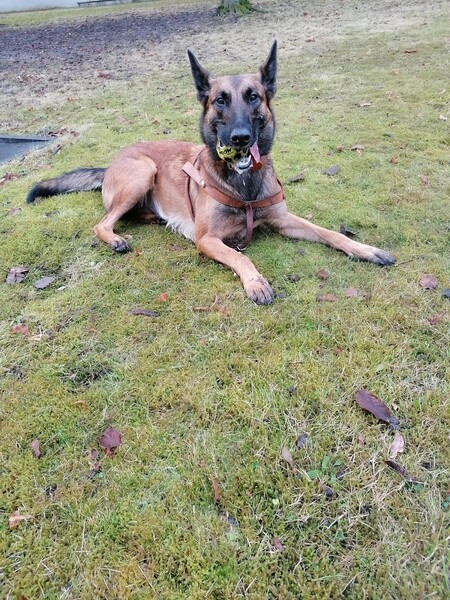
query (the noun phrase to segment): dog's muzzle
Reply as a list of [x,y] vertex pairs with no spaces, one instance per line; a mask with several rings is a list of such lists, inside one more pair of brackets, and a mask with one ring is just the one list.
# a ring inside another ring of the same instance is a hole
[[[230,169],[234,169],[239,173],[247,172],[251,167],[261,163],[259,163],[259,153],[257,143],[255,142],[252,147],[243,147],[225,146],[220,140],[216,147],[216,151],[220,159],[227,163]],[[257,155],[257,159],[255,162],[255,153]]]

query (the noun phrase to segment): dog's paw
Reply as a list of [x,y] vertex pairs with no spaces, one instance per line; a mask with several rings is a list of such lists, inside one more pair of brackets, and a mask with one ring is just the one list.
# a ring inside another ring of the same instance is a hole
[[248,282],[245,286],[245,291],[249,299],[259,305],[267,305],[271,304],[274,298],[274,293],[267,280],[260,276]]
[[389,266],[395,264],[396,260],[392,255],[381,249],[374,247],[362,244],[358,244],[358,247],[354,250],[349,255],[352,259],[367,261],[376,264],[380,266]]
[[110,241],[109,241],[108,245],[110,249],[116,252],[120,253],[124,253],[129,251],[129,247],[128,243],[125,239],[118,236],[115,237],[115,238]]

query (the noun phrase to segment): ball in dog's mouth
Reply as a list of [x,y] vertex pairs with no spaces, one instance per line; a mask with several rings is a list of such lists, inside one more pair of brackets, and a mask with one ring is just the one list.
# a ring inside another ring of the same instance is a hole
[[226,146],[219,141],[217,144],[216,149],[219,158],[227,163],[229,167],[237,171],[238,173],[242,173],[248,170],[252,167],[254,154],[251,149],[256,146],[256,142],[252,148],[248,147],[237,148],[232,146]]

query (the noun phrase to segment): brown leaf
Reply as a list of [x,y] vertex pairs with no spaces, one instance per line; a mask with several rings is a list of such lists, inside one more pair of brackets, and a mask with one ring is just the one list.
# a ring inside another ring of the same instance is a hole
[[55,279],[55,277],[51,276],[45,276],[40,279],[34,282],[33,284],[36,289],[43,289],[49,286]]
[[198,312],[206,312],[210,311],[211,307],[209,306],[195,306],[194,308],[193,306],[193,311]]
[[239,522],[233,517],[227,513],[220,513],[220,519],[226,523],[234,527],[238,527],[239,526]]
[[358,445],[362,447],[364,446],[364,435],[360,432],[357,437]]
[[345,146],[341,144],[340,144],[336,147],[336,151],[338,152],[342,152],[345,151]]
[[398,162],[398,158],[395,156],[391,156],[390,161],[388,161],[392,164],[397,164]]
[[351,150],[356,151],[360,153],[365,150],[365,146],[361,144],[355,144],[350,147]]
[[101,466],[100,467],[99,455],[98,451],[94,449],[92,449],[89,454],[88,459],[89,464],[90,468],[90,472],[89,476],[91,479],[94,478],[97,473],[100,472]]
[[299,436],[296,441],[296,447],[299,449],[303,447],[306,444],[308,435],[305,433]]
[[111,77],[111,71],[105,70],[101,71],[98,71],[97,73],[97,77],[101,78],[105,78],[106,79]]
[[361,107],[367,107],[371,106],[371,103],[369,102],[363,102],[358,105]]
[[9,209],[8,214],[8,216],[14,216],[20,213],[22,209],[17,207],[12,207],[14,208]]
[[283,552],[283,546],[280,540],[279,539],[274,537],[272,540],[272,544],[275,549],[279,552]]
[[323,174],[330,176],[332,176],[340,172],[340,168],[338,165],[334,165],[322,171]]
[[320,280],[324,280],[324,281],[328,279],[329,277],[329,275],[327,271],[323,269],[321,269],[317,274],[317,275]]
[[137,307],[138,308],[132,308],[128,311],[128,315],[133,316],[141,315],[144,316],[153,317],[157,317],[160,315],[155,311],[151,310]]
[[392,427],[397,428],[399,424],[399,420],[392,416],[386,404],[379,399],[373,394],[366,390],[359,390],[356,394],[356,400],[360,407],[374,415],[379,420],[389,423]]
[[105,450],[106,455],[111,455],[115,449],[122,443],[121,435],[118,431],[113,428],[109,427],[102,435],[98,442],[101,448]]
[[330,500],[333,498],[333,489],[328,486],[319,482],[319,487],[323,490],[325,494],[327,499]]
[[28,273],[28,269],[26,267],[20,266],[16,266],[18,267],[12,267],[9,272],[6,279],[6,283],[11,284],[20,283],[25,277],[26,273]]
[[12,530],[13,529],[17,528],[21,522],[25,520],[29,520],[33,518],[33,516],[28,514],[29,515],[22,515],[18,512],[20,511],[15,511],[15,512],[11,514],[8,521],[9,522],[9,526]]
[[294,461],[292,456],[290,452],[287,447],[283,447],[281,451],[281,458],[289,464],[293,471],[296,469]]
[[312,36],[310,36],[304,41],[309,42],[315,42],[315,38]]
[[3,186],[6,181],[10,181],[13,180],[18,179],[18,175],[11,173],[5,173],[0,179],[0,187]]
[[396,471],[398,473],[407,481],[413,483],[422,483],[422,482],[418,480],[407,472],[404,467],[395,462],[391,460],[385,460],[384,462],[392,469]]
[[418,50],[413,48],[408,48],[410,49],[405,49],[404,52],[406,54],[413,54],[418,52]]
[[346,289],[345,295],[347,298],[351,298],[358,297],[359,295],[359,293],[357,289],[352,287]]
[[10,332],[17,334],[28,336],[30,335],[29,329],[27,325],[23,323],[19,323],[11,328]]
[[161,293],[158,299],[162,302],[166,302],[168,300],[168,296],[167,292],[162,292],[164,293]]
[[300,182],[305,180],[305,175],[302,173],[300,173],[288,179],[288,182],[291,183],[295,183]]
[[214,500],[216,504],[220,504],[221,499],[220,497],[219,488],[217,483],[214,478],[211,478],[211,480],[213,488],[214,496]]
[[318,295],[316,299],[317,302],[335,302],[337,299],[335,295],[331,294],[326,294],[322,295]]
[[430,274],[429,274],[422,277],[419,282],[420,286],[425,290],[434,290],[438,286],[438,282],[437,278]]
[[428,177],[424,175],[420,175],[419,178],[423,184],[424,186],[428,186],[429,182]]
[[38,439],[34,439],[30,444],[31,448],[33,451],[35,458],[40,458],[41,454],[40,448],[40,444]]
[[395,459],[398,453],[399,453],[403,452],[404,448],[404,439],[402,435],[399,431],[396,431],[395,434],[394,439],[389,451],[389,455],[391,459]]
[[443,316],[438,314],[436,314],[429,318],[428,321],[430,324],[430,325],[434,326],[438,324],[443,318]]

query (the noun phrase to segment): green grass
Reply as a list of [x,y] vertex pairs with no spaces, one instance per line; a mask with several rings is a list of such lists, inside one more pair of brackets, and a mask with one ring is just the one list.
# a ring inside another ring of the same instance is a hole
[[[448,121],[444,121],[448,79],[444,55],[448,26],[437,2],[432,9],[413,1],[398,24],[381,0],[361,16],[352,4],[355,18],[332,26],[326,18],[335,4],[307,2],[304,9],[312,18],[298,34],[296,3],[262,4],[269,12],[219,24],[209,33],[184,34],[166,43],[167,63],[150,62],[130,80],[100,80],[86,90],[81,84],[69,103],[64,93],[22,98],[13,115],[24,132],[73,127],[80,135],[60,138],[61,151],[41,150],[2,168],[21,177],[0,187],[0,262],[5,278],[10,266],[25,265],[30,271],[21,285],[0,284],[1,437],[0,442],[0,598],[59,598],[444,598],[450,592],[448,402],[448,303],[439,292],[449,286]],[[278,130],[273,156],[281,181],[304,171],[305,182],[285,186],[291,210],[333,230],[344,222],[359,234],[357,239],[395,253],[399,264],[389,270],[353,261],[327,248],[257,232],[247,254],[280,295],[270,307],[252,306],[231,271],[201,257],[191,243],[157,226],[120,224],[138,252],[116,257],[104,245],[92,246],[92,227],[102,215],[100,195],[86,193],[50,199],[31,207],[23,205],[27,190],[37,180],[83,165],[106,165],[117,149],[138,139],[158,139],[166,126],[172,138],[197,140],[198,108],[183,49],[189,45],[216,72],[249,70],[260,64],[275,34],[280,42],[279,92],[275,102]],[[406,447],[396,460],[424,484],[408,484],[384,464],[395,433],[356,406],[355,391],[367,388],[388,404],[400,421]],[[101,456],[101,472],[90,478],[89,454],[108,425],[121,431],[123,443],[112,457]],[[59,12],[21,14],[21,25],[39,25]],[[439,278],[438,290],[425,292],[417,282],[427,272]],[[40,341],[11,333],[12,325],[26,322],[33,336],[46,332]],[[34,517],[10,530],[7,519],[16,510]],[[56,275],[55,283],[40,292],[31,285],[42,275]],[[158,318],[127,315],[131,306],[157,310]],[[298,470],[295,474],[280,455],[284,446],[290,450]],[[334,293],[335,303],[316,303],[317,294]],[[35,460],[29,443],[39,438],[42,457]],[[342,171],[329,179],[321,171],[336,163]],[[308,433],[307,444],[298,451],[294,443],[301,433]],[[328,501],[319,483],[332,486],[334,497]],[[360,298],[345,298],[346,288],[357,287]],[[219,485],[220,503],[215,503],[212,479]],[[321,268],[330,274],[324,283],[316,277]],[[355,143],[365,145],[361,155],[349,149]],[[217,300],[211,311],[194,310]],[[428,320],[437,314],[443,317],[433,326]],[[282,552],[275,550],[273,539],[281,540]],[[388,23],[375,25],[381,13]],[[313,33],[316,42],[303,43]]]

